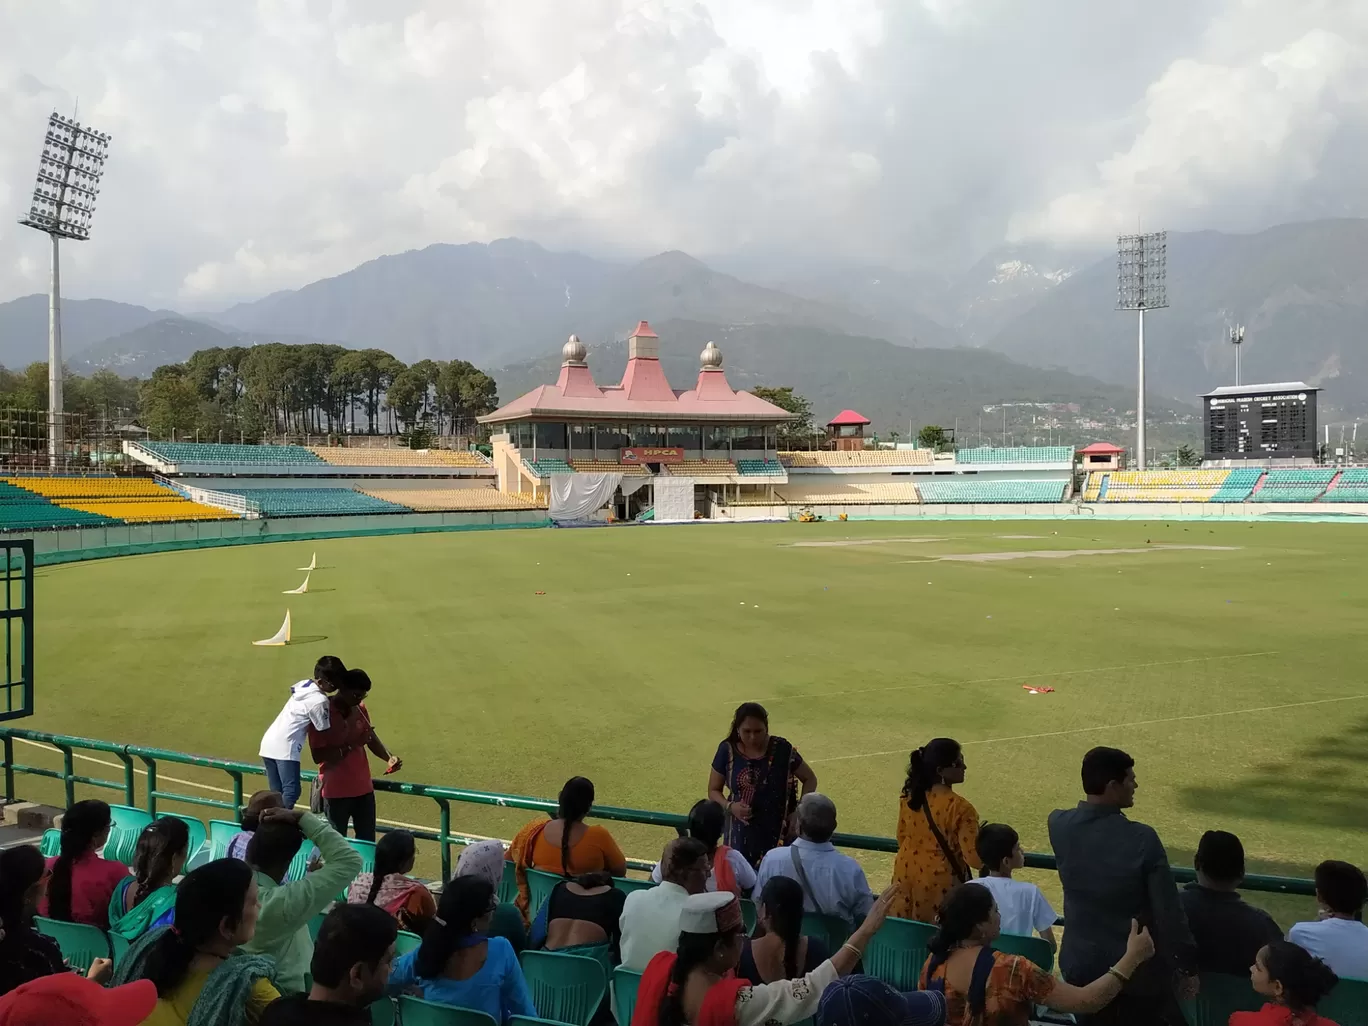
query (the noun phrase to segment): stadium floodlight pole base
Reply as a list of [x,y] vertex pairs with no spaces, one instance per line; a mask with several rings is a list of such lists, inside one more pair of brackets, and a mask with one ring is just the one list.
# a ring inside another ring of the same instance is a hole
[[305,580],[298,588],[282,592],[282,594],[293,595],[298,595],[307,594],[311,573],[306,574]]
[[317,568],[316,552],[314,552],[312,556],[310,564],[306,567],[298,568],[296,569],[300,571],[310,572]]
[[287,609],[283,623],[278,632],[270,638],[253,642],[253,646],[272,647],[282,647],[290,643],[291,635],[291,615],[289,610]]

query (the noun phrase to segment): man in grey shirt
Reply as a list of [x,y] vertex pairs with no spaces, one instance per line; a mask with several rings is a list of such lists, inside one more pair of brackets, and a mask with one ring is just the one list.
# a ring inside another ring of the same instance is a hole
[[1065,981],[1080,987],[1108,972],[1124,952],[1132,918],[1149,927],[1155,943],[1157,956],[1142,965],[1107,1009],[1081,1019],[1088,1026],[1184,1026],[1179,1002],[1196,995],[1195,948],[1180,902],[1164,848],[1153,827],[1129,820],[1121,810],[1132,807],[1137,786],[1133,758],[1118,749],[1099,747],[1087,752],[1082,763],[1082,780],[1086,798],[1074,809],[1056,810],[1049,816],[1049,833],[1064,893],[1065,930],[1058,961]]

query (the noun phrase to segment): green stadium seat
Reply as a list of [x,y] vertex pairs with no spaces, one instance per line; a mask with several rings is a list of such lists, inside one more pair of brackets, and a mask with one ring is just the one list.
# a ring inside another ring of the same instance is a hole
[[756,924],[758,916],[756,907],[754,901],[748,898],[742,898],[740,901],[744,925],[747,935],[753,934]]
[[834,916],[805,912],[802,923],[802,931],[804,935],[818,937],[825,943],[829,951],[834,952],[849,939],[852,928],[844,919]]
[[371,1026],[394,1026],[397,1020],[397,1013],[394,999],[387,997],[382,997],[370,1005],[369,1009]]
[[497,894],[498,900],[501,904],[507,904],[515,902],[518,896],[515,864],[511,861],[505,860],[503,871]]
[[777,459],[737,459],[736,466],[739,474],[743,476],[783,476],[785,472],[783,465]]
[[619,966],[614,969],[612,979],[614,1010],[615,1017],[620,1026],[630,1026],[642,973]]
[[1067,479],[1047,480],[977,480],[973,478],[934,478],[916,483],[923,503],[984,503],[1018,503],[1061,502],[1068,483]]
[[402,995],[398,1001],[399,1017],[404,1026],[501,1026],[496,1020],[484,1012],[431,1002],[408,995]]
[[1041,937],[1006,934],[999,934],[991,946],[996,950],[1025,957],[1047,972],[1053,972],[1054,964],[1054,949]]
[[627,894],[640,890],[652,889],[656,885],[651,879],[615,878],[612,885],[617,889]]
[[408,507],[374,497],[350,488],[283,487],[279,488],[248,488],[224,489],[227,493],[239,496],[257,504],[265,517],[375,514],[380,513],[412,513]]
[[374,871],[376,842],[374,842],[350,837],[345,840],[362,858],[362,872],[370,873]]
[[540,458],[535,460],[523,459],[524,466],[538,478],[543,478],[553,474],[576,473],[574,467],[564,460],[556,458]]
[[206,828],[203,822],[197,818],[175,813],[159,813],[157,818],[173,818],[186,823],[189,833],[188,851],[187,860],[199,852],[206,845],[208,836]]
[[1254,991],[1249,976],[1211,973],[1204,973],[1200,976],[1198,997],[1185,1005],[1184,1012],[1190,1026],[1227,1026],[1231,1014],[1237,1011],[1255,1011],[1262,1007],[1266,999]]
[[[308,928],[311,939],[316,941],[321,928],[322,924],[328,913],[326,912],[320,912],[311,919],[308,924]],[[398,950],[396,944],[396,955],[401,954]]]
[[419,935],[406,930],[399,930],[395,943],[397,955],[402,955],[417,949],[420,946],[422,939]]
[[111,949],[111,954],[116,970],[122,961],[132,942],[120,935],[115,933],[110,933],[107,935]]
[[561,875],[547,872],[533,868],[527,868],[526,874],[529,891],[529,913],[533,918],[549,897],[553,889],[564,879]]
[[143,829],[153,822],[153,817],[143,810],[123,805],[111,805],[111,830],[101,856],[131,866],[136,850],[137,842]]
[[593,957],[542,951],[524,951],[521,956],[521,963],[532,997],[534,1007],[546,1017],[575,1026],[588,1026],[601,1004],[606,993],[607,979],[603,963]]
[[865,971],[902,991],[917,990],[921,971],[928,957],[928,944],[936,932],[936,927],[929,924],[893,917],[889,917],[867,945],[863,960]]
[[95,958],[111,958],[112,954],[108,938],[105,932],[94,926],[79,923],[63,922],[39,916],[34,918],[34,926],[38,933],[49,937],[56,941],[64,958],[69,965],[83,974],[87,972]]
[[49,828],[44,831],[40,843],[40,853],[46,857],[57,857],[60,853],[61,829]]
[[1209,501],[1216,502],[1243,502],[1248,498],[1264,472],[1261,468],[1236,468],[1229,473],[1224,482]]
[[509,1026],[568,1026],[568,1024],[560,1023],[555,1020],[543,1019],[543,1018],[514,1015],[509,1018]]
[[294,882],[303,879],[307,871],[307,866],[317,849],[313,842],[306,839],[302,843],[300,848],[287,870],[286,882]]
[[983,447],[958,450],[955,455],[956,463],[999,464],[1022,463],[1061,463],[1072,464],[1074,457],[1074,449],[1069,446],[1047,446],[1043,447]]
[[1320,1002],[1317,1011],[1319,1015],[1336,1023],[1340,1026],[1368,1026],[1368,980],[1341,978],[1340,982],[1330,994]]
[[168,464],[227,464],[248,465],[264,469],[275,466],[326,465],[326,461],[307,448],[290,445],[258,445],[168,442],[143,442],[141,446]]

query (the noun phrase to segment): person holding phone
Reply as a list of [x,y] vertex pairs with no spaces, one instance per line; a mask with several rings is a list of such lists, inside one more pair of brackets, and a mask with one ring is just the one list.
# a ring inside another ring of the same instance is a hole
[[339,834],[345,836],[350,821],[357,839],[374,841],[376,837],[376,803],[366,749],[386,762],[386,774],[402,768],[402,761],[388,750],[373,729],[364,703],[371,690],[371,680],[363,669],[351,669],[346,672],[330,702],[328,729],[321,730],[311,724],[307,730],[311,754],[319,768],[327,817]]

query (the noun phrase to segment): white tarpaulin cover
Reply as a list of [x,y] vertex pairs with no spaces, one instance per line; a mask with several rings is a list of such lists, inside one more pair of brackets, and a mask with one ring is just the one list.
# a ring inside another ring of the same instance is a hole
[[674,521],[691,521],[694,517],[694,479],[685,477],[662,476],[654,478],[654,518],[655,522]]
[[549,517],[557,521],[576,521],[587,520],[597,511],[610,502],[619,486],[623,486],[624,495],[629,494],[648,482],[650,478],[636,475],[630,484],[624,484],[624,475],[620,473],[568,473],[550,475],[550,488]]

